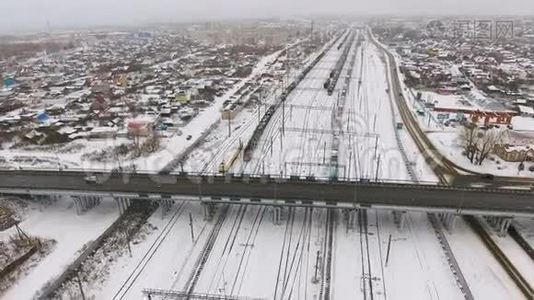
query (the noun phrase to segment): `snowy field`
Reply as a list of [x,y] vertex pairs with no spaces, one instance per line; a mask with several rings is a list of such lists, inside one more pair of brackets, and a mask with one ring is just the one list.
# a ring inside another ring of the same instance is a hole
[[[66,198],[61,198],[47,205],[42,205],[28,200],[28,205],[23,214],[23,220],[20,224],[21,229],[29,235],[43,238],[55,240],[56,244],[51,253],[46,256],[23,276],[3,295],[1,299],[31,299],[50,279],[54,279],[62,273],[66,267],[78,257],[84,246],[94,240],[101,234],[118,218],[119,214],[116,204],[112,199],[104,199],[100,205],[81,216],[76,215],[73,201]],[[0,237],[5,238],[16,233],[15,228],[0,233]]]

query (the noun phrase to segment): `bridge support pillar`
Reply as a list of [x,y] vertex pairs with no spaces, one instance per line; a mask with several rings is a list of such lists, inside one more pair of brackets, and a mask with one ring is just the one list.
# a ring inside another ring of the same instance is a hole
[[130,199],[126,197],[114,197],[115,200],[119,209],[119,211],[121,215],[126,212],[126,211],[130,205]]
[[350,230],[354,230],[356,223],[357,218],[356,216],[357,210],[355,209],[343,209],[343,215],[347,225],[347,231]]
[[83,195],[75,195],[70,197],[73,199],[77,215],[81,215],[82,214],[101,203],[101,197],[99,196]]
[[509,228],[512,222],[512,218],[506,217],[502,217],[504,218],[501,218],[499,226],[499,231],[498,235],[501,237],[505,237],[508,233]]
[[394,222],[401,231],[404,229],[406,216],[406,211],[393,211],[394,221]]
[[489,216],[491,217],[485,217],[486,220],[489,225],[495,229],[500,237],[505,237],[507,234],[510,226],[512,222],[513,218],[509,217],[508,217]]
[[280,225],[282,220],[282,207],[278,206],[274,206],[273,208],[272,206],[273,218],[273,224],[276,225]]
[[34,201],[39,203],[40,211],[42,211],[44,207],[45,207],[52,204],[54,202],[58,200],[61,196],[57,195],[32,195],[32,198]]
[[168,199],[163,199],[161,200],[160,201],[161,209],[162,213],[161,218],[164,218],[165,216],[169,211],[174,204],[174,200]]
[[455,228],[457,223],[458,217],[456,214],[450,213],[439,213],[439,218],[443,225],[450,234]]
[[494,227],[498,227],[499,222],[500,218],[496,216],[490,216],[492,217],[487,217],[488,221],[489,219],[489,224]]
[[203,208],[204,218],[205,221],[209,221],[213,220],[213,218],[216,212],[216,204],[213,203],[201,202],[202,208]]

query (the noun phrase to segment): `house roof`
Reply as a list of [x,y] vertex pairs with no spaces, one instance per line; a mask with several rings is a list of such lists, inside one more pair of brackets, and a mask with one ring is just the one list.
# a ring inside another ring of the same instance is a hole
[[517,131],[525,131],[534,132],[534,118],[528,117],[516,116],[512,118],[511,123],[513,129]]

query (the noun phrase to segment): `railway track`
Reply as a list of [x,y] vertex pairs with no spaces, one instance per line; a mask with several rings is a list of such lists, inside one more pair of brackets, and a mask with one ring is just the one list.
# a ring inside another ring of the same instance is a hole
[[[281,299],[291,299],[293,294],[294,288],[299,272],[301,269],[305,243],[306,242],[306,238],[309,233],[311,229],[307,225],[309,224],[307,219],[311,219],[311,216],[309,208],[306,208],[305,213],[297,240],[291,255],[286,257],[286,263],[284,271],[285,275],[282,282]],[[292,252],[290,251],[288,254]]]
[[[253,168],[253,173],[260,173],[262,165],[271,151],[271,145],[270,140],[274,141],[282,134],[279,129],[279,125],[284,117],[283,113],[287,114],[287,104],[299,98],[303,91],[297,90],[292,92],[298,94],[291,94],[282,105],[286,107],[282,110],[278,109],[271,119],[268,127],[266,128],[260,143],[261,150],[260,151],[261,158],[257,160],[257,161]],[[319,100],[319,96],[324,90],[318,89],[313,94],[311,100],[306,107],[306,112],[304,120],[304,129],[308,128],[310,115],[313,111],[311,106]],[[309,77],[305,77],[300,84],[305,84]],[[301,145],[305,142],[306,132],[301,139],[302,140]],[[299,154],[303,152],[305,147],[301,146],[299,149]],[[318,64],[325,64],[325,58]],[[317,71],[314,68],[311,72]],[[297,166],[297,171],[300,171]],[[273,143],[273,147],[275,147],[274,142]]]
[[[461,269],[458,264],[455,256],[450,247],[446,237],[434,213],[428,213],[427,217],[434,230],[436,236],[446,257],[448,258],[450,268],[465,299],[472,300],[473,296]],[[397,130],[395,130],[395,136],[397,144],[411,180],[415,182],[419,182],[419,179],[413,167],[409,161],[400,136]],[[400,107],[399,103],[405,104],[405,101],[401,100],[394,103],[392,98],[398,99],[390,92],[395,88],[389,85],[390,94],[389,98],[393,122],[393,126],[395,126],[395,115],[394,104],[398,107],[400,112],[404,113],[402,118],[406,121],[409,117],[405,114],[412,114],[406,111],[408,109],[407,106]],[[391,57],[388,58],[389,53],[385,52],[384,60],[386,65],[386,73],[389,79],[386,81],[390,84],[399,80],[396,73],[396,69],[388,69],[387,66],[391,66],[392,62]],[[440,169],[433,169],[442,184],[447,184],[447,179],[445,174],[441,173]],[[377,43],[375,43],[375,46],[384,51]],[[395,79],[391,78],[391,74],[396,74]],[[418,139],[414,138],[413,140],[417,143]],[[419,129],[417,125],[414,126]],[[410,121],[408,124],[412,124]]]
[[367,214],[366,210],[358,210],[358,220],[360,243],[360,247],[361,267],[362,265],[361,274],[361,283],[363,294],[365,300],[369,299],[373,299],[372,273],[369,252],[367,222]]
[[375,210],[375,220],[376,232],[378,248],[379,252],[380,262],[380,271],[382,280],[382,284],[384,299],[387,299],[386,280],[384,269],[383,252],[381,240],[380,230],[378,213]]
[[[230,294],[234,295],[234,291],[237,286],[237,291],[236,295],[240,295],[241,290],[244,280],[246,276],[246,272],[251,254],[251,250],[245,251],[248,249],[252,249],[258,235],[260,227],[263,221],[266,209],[266,207],[260,207],[255,217],[250,231],[246,241],[245,249],[242,254],[239,262],[237,271],[235,275]],[[240,276],[242,281],[238,284]]]
[[[309,138],[309,134],[308,130],[310,125],[310,116],[312,113],[309,107],[306,110],[304,118],[303,127],[303,132],[300,138],[301,140],[299,147],[299,160],[303,160],[305,159],[306,149],[306,145],[307,141]],[[321,92],[322,91],[317,91],[314,95],[312,102],[309,103],[310,106],[313,106],[317,100],[318,96]],[[300,165],[297,165],[297,175],[300,175],[301,170]],[[317,148],[315,149],[319,148],[321,147],[315,147]]]
[[335,221],[335,211],[331,209],[328,209],[326,226],[325,230],[326,236],[325,240],[323,264],[323,274],[321,282],[321,288],[320,295],[319,299],[329,300],[331,295],[332,270],[333,260],[332,254],[333,250],[334,237]]
[[528,254],[530,258],[534,261],[534,250],[532,247],[525,239],[517,230],[515,225],[511,225],[508,232],[510,236],[514,239],[517,244],[519,244],[522,249]]
[[[283,117],[283,111],[277,110],[271,119],[269,126],[267,126],[262,136],[259,140],[261,147],[260,153],[261,157],[252,168],[252,174],[260,174],[261,168],[266,158],[272,151],[271,147],[275,147],[274,145],[274,141],[281,133],[279,129],[277,124],[280,124]],[[292,93],[289,101],[292,101],[292,99],[297,98],[304,92],[298,89]],[[242,166],[242,171],[247,168],[247,166],[253,161],[247,162],[245,160]]]
[[123,299],[136,281],[145,268],[168,235],[170,231],[174,226],[185,210],[186,202],[182,202],[173,214],[163,229],[139,262],[138,262],[136,266],[132,272],[118,290],[113,297],[113,299]]
[[[275,287],[274,294],[274,300],[276,300],[278,296],[280,283],[281,279],[285,278],[285,274],[281,274],[282,270],[282,266],[284,263],[284,257],[287,257],[287,254],[283,254],[288,252],[291,244],[291,240],[294,221],[295,213],[295,208],[289,208],[289,216],[286,222],[284,233],[284,237],[278,265],[278,269]],[[278,299],[282,299],[283,295]],[[284,273],[286,270],[284,267]]]
[[525,296],[528,299],[534,299],[534,290],[528,282],[517,269],[504,253],[493,240],[476,218],[477,217],[471,216],[464,216],[464,219],[471,229],[476,232],[486,246],[498,261],[502,265],[504,269],[512,279],[519,289]]
[[435,214],[429,213],[427,216],[430,222],[439,241],[440,245],[449,261],[449,266],[451,270],[455,276],[457,283],[466,300],[473,300],[474,297],[464,276],[454,255],[446,237],[440,224]]
[[202,250],[194,265],[193,269],[185,285],[184,291],[186,291],[188,295],[188,299],[193,292],[199,279],[205,265],[209,257],[214,245],[216,241],[220,230],[224,222],[229,209],[229,205],[225,205],[222,209],[218,217],[216,222],[209,235],[207,241]]
[[247,211],[247,206],[240,205],[238,210],[227,238],[220,258],[217,262],[213,276],[211,279],[208,289],[209,292],[211,292],[213,287],[219,288],[221,281],[223,281],[223,286],[225,286],[224,277],[224,272],[229,260],[231,254],[234,248],[239,231],[240,231],[243,220]]
[[247,143],[244,150],[244,161],[251,161],[253,154],[257,147],[261,137],[271,120],[271,119],[285,102],[287,98],[306,77],[313,68],[319,63],[335,44],[343,35],[339,35],[336,39],[325,46],[317,57],[307,66],[304,69],[290,85],[284,91],[276,103],[269,107],[259,124],[256,128],[251,138]]

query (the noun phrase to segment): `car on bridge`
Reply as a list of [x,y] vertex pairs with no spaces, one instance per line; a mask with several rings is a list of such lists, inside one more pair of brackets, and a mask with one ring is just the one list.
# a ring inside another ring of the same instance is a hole
[[86,183],[91,184],[101,184],[101,182],[97,176],[95,175],[89,175],[84,178],[84,179]]

